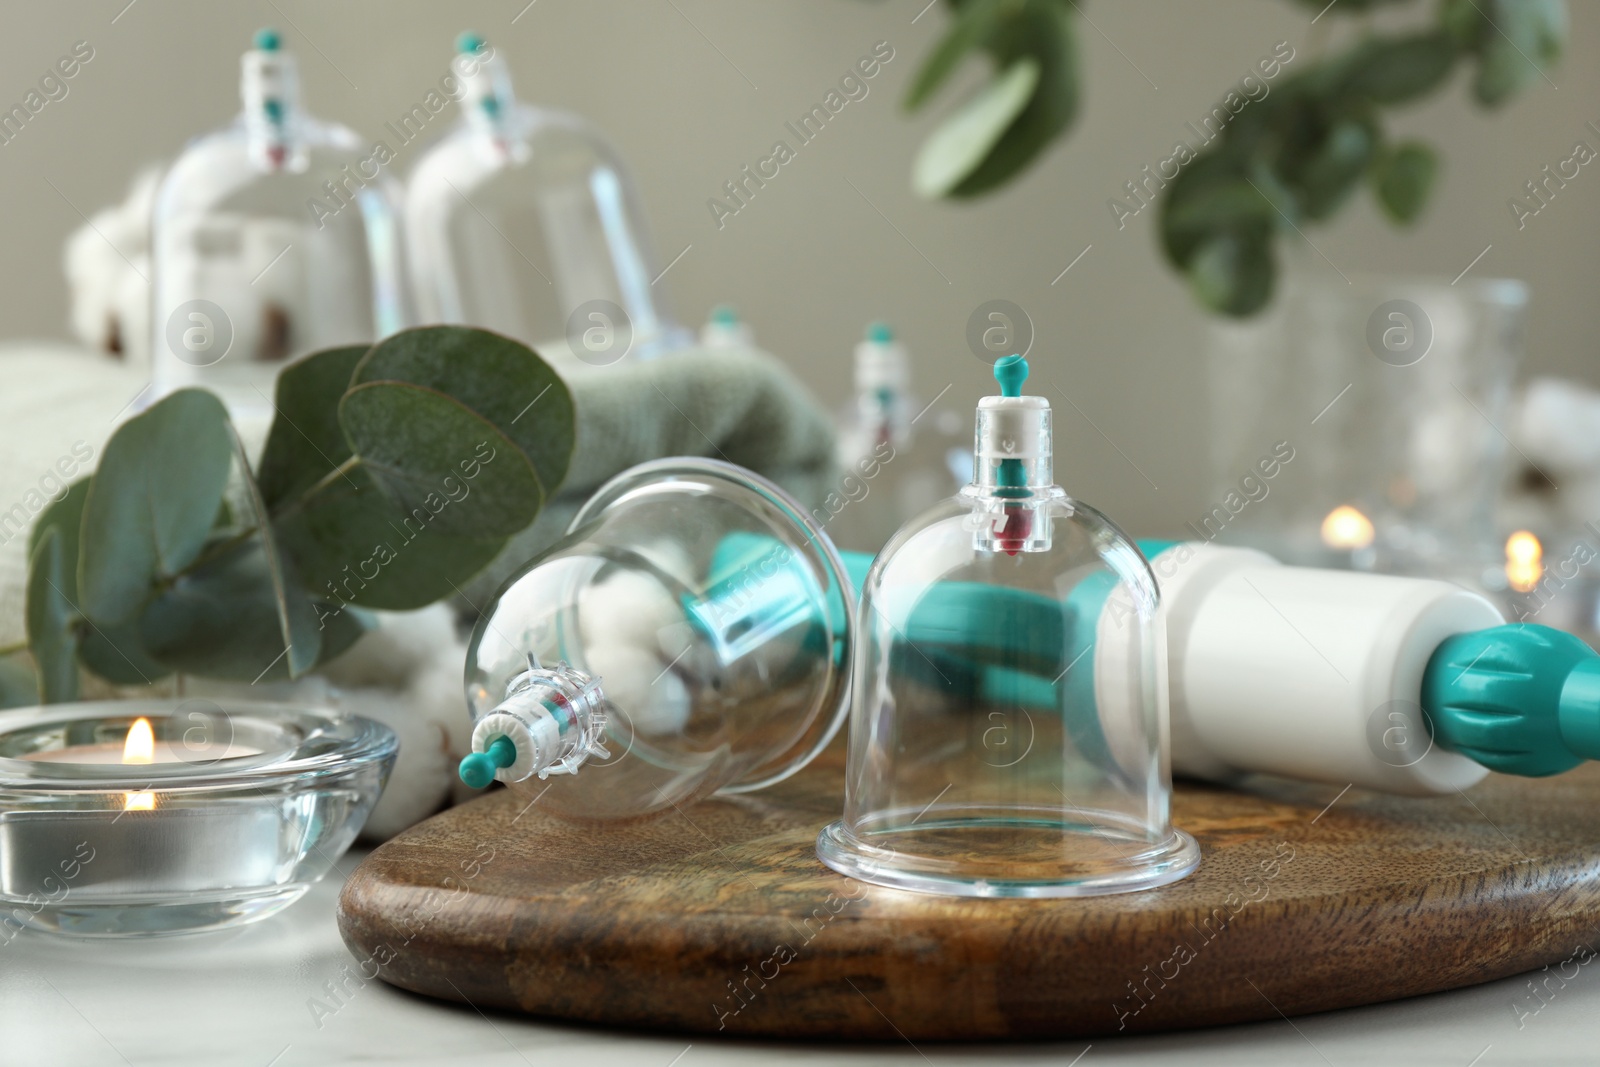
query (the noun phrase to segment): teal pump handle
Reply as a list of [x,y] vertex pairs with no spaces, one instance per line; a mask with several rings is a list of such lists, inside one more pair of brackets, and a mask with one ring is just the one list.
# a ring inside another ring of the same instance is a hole
[[1437,648],[1426,667],[1422,687],[1422,704],[1437,744],[1499,772],[1534,777],[1561,773],[1591,759],[1600,759],[1600,657],[1576,636],[1540,625],[1510,624],[1448,638]]

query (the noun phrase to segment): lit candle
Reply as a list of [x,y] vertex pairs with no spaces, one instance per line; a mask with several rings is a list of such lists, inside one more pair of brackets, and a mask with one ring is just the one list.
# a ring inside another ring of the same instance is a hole
[[[124,744],[122,764],[148,765],[154,762],[154,735],[148,718],[140,717],[130,729]],[[155,803],[154,792],[137,792],[125,794],[124,810],[153,810]]]
[[1375,529],[1370,519],[1359,510],[1349,505],[1340,505],[1329,512],[1322,522],[1321,531],[1322,540],[1330,549],[1357,550],[1369,547],[1375,539]]
[[1505,544],[1505,571],[1507,582],[1512,590],[1521,593],[1530,592],[1536,588],[1543,575],[1542,546],[1535,534],[1525,530],[1520,530],[1511,534]]

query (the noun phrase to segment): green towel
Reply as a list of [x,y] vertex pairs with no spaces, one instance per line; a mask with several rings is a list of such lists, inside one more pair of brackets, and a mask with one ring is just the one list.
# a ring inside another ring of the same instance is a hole
[[755,470],[787,489],[809,509],[824,498],[833,475],[834,431],[830,420],[811,395],[776,358],[753,349],[715,350],[692,349],[655,360],[562,372],[572,392],[577,412],[577,443],[568,475],[556,499],[548,503],[532,526],[511,541],[504,553],[464,591],[473,605],[482,609],[506,579],[564,534],[579,506],[605,481],[640,462],[667,456],[713,457]]

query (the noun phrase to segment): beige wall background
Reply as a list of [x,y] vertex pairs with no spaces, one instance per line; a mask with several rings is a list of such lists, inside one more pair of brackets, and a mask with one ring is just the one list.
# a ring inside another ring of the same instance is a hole
[[[96,57],[0,155],[0,338],[66,337],[67,300],[60,265],[62,241],[85,215],[120,198],[136,168],[173,156],[188,137],[226,122],[237,110],[238,57],[256,26],[277,25],[300,56],[308,107],[374,137],[437,82],[461,28],[482,31],[510,61],[521,97],[586,114],[618,143],[637,171],[662,264],[688,249],[664,279],[682,319],[697,324],[715,302],[731,301],[825,403],[843,400],[850,350],[868,319],[891,319],[913,351],[920,394],[969,398],[988,390],[988,374],[963,341],[967,317],[980,302],[1003,297],[1025,308],[1035,325],[1035,373],[1070,396],[1100,429],[1066,409],[1057,411],[1058,480],[1138,533],[1171,532],[1210,503],[1203,314],[1159,258],[1152,211],[1117,229],[1105,201],[1142,167],[1167,155],[1175,139],[1279,40],[1292,43],[1300,63],[1358,30],[1335,9],[1312,26],[1313,10],[1282,0],[1081,0],[1082,113],[1070,138],[1003,194],[970,204],[926,204],[909,191],[909,165],[919,141],[962,92],[947,92],[930,112],[910,122],[898,106],[917,64],[948,23],[942,4],[924,11],[927,0],[365,0],[5,2],[0,37],[0,100],[9,108],[78,39],[91,43]],[[1519,233],[1505,202],[1544,166],[1567,158],[1578,139],[1600,148],[1600,28],[1600,2],[1572,0],[1572,48],[1561,67],[1506,109],[1486,114],[1470,104],[1463,72],[1441,96],[1396,115],[1391,128],[1435,142],[1446,160],[1428,215],[1410,232],[1389,229],[1364,195],[1312,241],[1340,270],[1454,276],[1491,244],[1472,275],[1526,278],[1534,296],[1526,371],[1600,381],[1595,339],[1600,325],[1600,168],[1589,167]],[[742,166],[767,155],[773,142],[879,40],[895,49],[882,74],[720,231],[705,204]]]

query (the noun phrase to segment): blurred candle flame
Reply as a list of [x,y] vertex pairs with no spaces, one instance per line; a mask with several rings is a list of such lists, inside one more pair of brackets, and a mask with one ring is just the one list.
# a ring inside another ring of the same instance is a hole
[[1324,543],[1331,548],[1351,550],[1366,548],[1374,542],[1375,530],[1371,520],[1356,508],[1348,505],[1340,505],[1328,513],[1321,526],[1321,536]]
[[1530,592],[1538,585],[1543,573],[1542,546],[1538,538],[1530,531],[1520,530],[1509,535],[1505,545],[1506,564],[1505,571],[1510,589],[1520,593]]
[[[131,727],[126,737],[122,761],[126,765],[148,765],[154,762],[154,738],[152,726],[147,718],[140,717]],[[152,810],[155,805],[155,796],[151,791],[125,794],[124,810]]]

